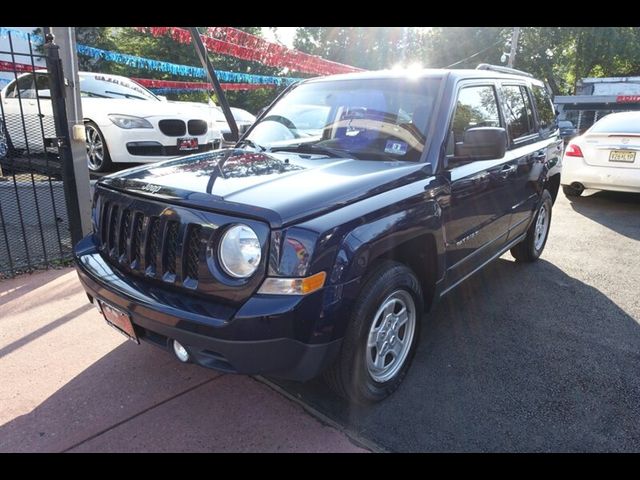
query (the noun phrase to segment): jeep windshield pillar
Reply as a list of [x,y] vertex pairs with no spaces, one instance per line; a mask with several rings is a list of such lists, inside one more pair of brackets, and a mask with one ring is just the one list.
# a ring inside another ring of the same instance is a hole
[[534,261],[542,254],[549,231],[553,204],[560,184],[559,158],[563,148],[551,102],[542,82],[525,75],[484,68],[480,70],[425,70],[417,76],[395,71],[357,73],[306,80],[287,91],[246,132],[235,146],[127,170],[101,178],[96,185],[92,211],[94,230],[75,247],[75,261],[80,281],[109,324],[132,340],[150,342],[175,355],[178,360],[228,372],[272,375],[304,382],[322,374],[336,393],[358,403],[381,401],[399,387],[415,355],[423,316],[441,297],[507,250],[520,262]]

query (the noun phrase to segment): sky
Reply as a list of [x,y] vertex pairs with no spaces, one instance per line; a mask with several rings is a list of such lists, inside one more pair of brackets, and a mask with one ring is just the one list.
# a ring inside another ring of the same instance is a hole
[[[277,39],[282,43],[288,47],[292,48],[296,30],[297,27],[277,27]],[[277,41],[273,33],[269,27],[262,27],[262,32],[265,38],[271,41]]]

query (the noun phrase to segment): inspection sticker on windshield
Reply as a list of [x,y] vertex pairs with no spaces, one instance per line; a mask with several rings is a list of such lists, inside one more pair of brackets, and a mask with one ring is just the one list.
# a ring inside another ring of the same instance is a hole
[[384,152],[387,153],[397,155],[402,155],[406,154],[408,146],[406,142],[391,140],[387,140]]

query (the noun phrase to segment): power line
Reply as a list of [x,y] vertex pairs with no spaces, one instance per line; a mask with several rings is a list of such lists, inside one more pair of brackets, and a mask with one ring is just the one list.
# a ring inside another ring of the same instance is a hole
[[499,39],[494,43],[483,49],[461,60],[454,63],[443,68],[447,69],[464,62],[479,55],[492,48],[505,40]]

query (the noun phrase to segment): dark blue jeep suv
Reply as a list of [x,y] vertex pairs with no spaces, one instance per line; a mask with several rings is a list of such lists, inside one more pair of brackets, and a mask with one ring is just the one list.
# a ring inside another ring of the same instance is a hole
[[322,373],[339,395],[360,403],[382,400],[399,386],[415,352],[423,315],[437,300],[489,262],[510,250],[517,261],[532,262],[541,255],[548,235],[553,203],[559,187],[559,163],[562,147],[553,106],[543,83],[518,72],[487,66],[474,70],[426,70],[419,72],[367,72],[306,80],[287,89],[261,116],[234,147],[131,169],[102,178],[96,185],[93,206],[94,231],[74,248],[78,274],[89,296],[111,324],[134,341],[145,340],[174,352],[178,359],[229,372],[272,375],[304,381]]

